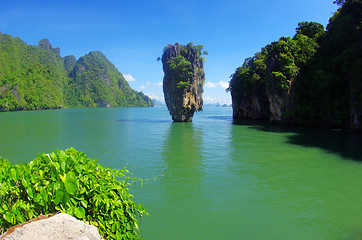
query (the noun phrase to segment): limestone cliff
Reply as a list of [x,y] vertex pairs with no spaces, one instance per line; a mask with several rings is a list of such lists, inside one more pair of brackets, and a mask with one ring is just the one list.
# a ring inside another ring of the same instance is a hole
[[110,61],[101,52],[92,52],[78,59],[71,55],[63,58],[60,54],[60,48],[53,48],[48,39],[40,40],[37,46],[29,45],[17,37],[0,33],[0,112],[5,111],[37,110],[42,109],[55,109],[65,107],[81,107],[110,106],[115,107],[122,106],[153,106],[151,99],[141,92],[138,92],[132,89],[122,75]]
[[343,5],[331,18],[326,30],[321,24],[313,22],[299,22],[294,38],[282,37],[277,41],[270,43],[252,57],[245,60],[244,64],[236,70],[232,76],[228,90],[231,92],[233,104],[233,118],[264,119],[271,122],[298,125],[308,125],[342,129],[349,131],[362,131],[362,54],[361,43],[362,29],[361,25],[362,13],[362,1],[345,1]]
[[233,114],[233,118],[252,119],[267,119],[269,115],[269,104],[266,93],[265,85],[260,83],[255,83],[257,84],[252,85],[248,91],[231,91],[232,100]]
[[173,120],[177,122],[187,122],[192,120],[194,113],[203,109],[203,100],[202,96],[203,92],[203,86],[205,79],[203,64],[203,58],[200,54],[206,54],[206,52],[201,53],[202,47],[201,45],[195,46],[190,42],[186,47],[177,43],[173,45],[170,44],[165,47],[162,57],[162,61],[164,74],[163,85],[163,90],[166,104]]

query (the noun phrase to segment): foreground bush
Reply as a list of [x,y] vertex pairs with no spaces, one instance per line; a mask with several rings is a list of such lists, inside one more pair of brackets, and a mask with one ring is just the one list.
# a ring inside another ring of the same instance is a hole
[[122,170],[116,170],[102,167],[97,161],[86,157],[84,153],[71,149],[49,154],[39,154],[34,160],[27,164],[11,165],[8,160],[0,158],[0,230],[6,230],[10,227],[27,221],[40,215],[59,212],[64,212],[95,225],[103,237],[109,239],[139,239],[138,218],[146,213],[143,206],[132,201],[132,195],[128,192],[129,180],[126,169]]

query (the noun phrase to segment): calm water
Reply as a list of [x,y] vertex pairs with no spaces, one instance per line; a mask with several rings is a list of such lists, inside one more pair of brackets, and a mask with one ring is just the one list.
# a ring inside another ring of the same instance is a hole
[[143,218],[141,225],[143,235],[147,240],[180,239],[239,239],[256,240],[275,239],[280,240],[305,239],[362,239],[362,137],[358,135],[346,135],[319,129],[277,127],[253,123],[233,123],[231,108],[206,108],[203,113],[196,113],[192,123],[172,123],[166,108],[120,108],[70,109],[43,111],[0,113],[0,154],[14,163],[32,160],[38,153],[73,147],[86,153],[89,157],[98,159],[102,165],[117,168],[127,166],[134,176],[149,179],[143,185],[131,188],[136,200],[146,206],[150,216]]

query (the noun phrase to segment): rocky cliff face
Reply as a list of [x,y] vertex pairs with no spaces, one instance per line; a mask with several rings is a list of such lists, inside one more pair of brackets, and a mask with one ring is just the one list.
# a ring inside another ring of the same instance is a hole
[[234,118],[251,119],[259,120],[262,119],[267,119],[269,115],[269,104],[266,93],[264,84],[255,84],[249,91],[245,91],[239,94],[240,93],[231,92],[232,100],[233,116]]
[[284,121],[283,116],[284,113],[289,107],[290,98],[292,97],[290,94],[290,89],[292,89],[294,81],[293,77],[289,77],[283,88],[282,85],[282,81],[279,76],[274,73],[281,73],[284,75],[288,75],[283,71],[286,67],[286,63],[281,60],[283,52],[278,52],[279,50],[278,43],[272,43],[266,48],[270,55],[265,59],[266,69],[266,93],[269,105],[269,115],[268,117],[270,122],[280,123]]
[[270,43],[252,57],[246,59],[243,65],[236,70],[231,79],[229,89],[232,96],[234,118],[263,119],[276,123],[283,123],[297,125],[319,126],[340,129],[344,129],[348,131],[362,131],[362,59],[361,42],[362,30],[361,26],[362,12],[362,1],[346,1],[330,20],[327,30],[319,23],[309,22],[303,22],[299,23],[294,37],[281,37],[278,41]]
[[61,57],[60,54],[60,49],[59,47],[55,48],[53,48],[48,39],[45,38],[45,39],[40,40],[38,44],[38,47],[43,49],[46,50],[51,51],[56,54],[57,57]]
[[271,122],[280,123],[285,122],[284,113],[290,109],[290,102],[292,102],[293,97],[291,93],[293,92],[295,80],[295,75],[290,74],[289,69],[300,69],[296,65],[296,59],[288,52],[291,39],[281,38],[278,42],[274,42],[266,46],[261,53],[257,53],[253,58],[247,58],[243,66],[238,68],[232,76],[229,89],[231,91],[233,106],[233,114],[234,118],[256,119],[267,119]]
[[192,120],[194,112],[201,111],[203,107],[203,100],[202,96],[203,92],[203,85],[205,80],[205,76],[203,66],[203,60],[201,56],[201,52],[202,46],[194,46],[191,44],[184,46],[177,43],[174,45],[167,45],[162,56],[162,61],[164,74],[163,85],[163,90],[166,104],[173,120],[177,122],[187,122]]

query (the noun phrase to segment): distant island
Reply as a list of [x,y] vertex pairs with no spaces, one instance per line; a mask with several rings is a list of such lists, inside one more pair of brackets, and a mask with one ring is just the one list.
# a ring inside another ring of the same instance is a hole
[[283,37],[277,41],[270,43],[252,57],[246,59],[243,65],[237,69],[232,76],[228,90],[231,92],[233,105],[233,118],[266,119],[272,122],[285,124],[317,126],[362,131],[362,44],[361,40],[362,32],[362,2],[358,0],[340,0],[334,2],[342,6],[330,20],[326,31],[321,24],[313,22],[301,22],[296,29],[296,33],[293,38]]
[[120,107],[140,106],[144,107],[153,106],[152,100],[142,92],[138,92],[132,89],[122,75],[110,61],[100,51],[93,51],[76,60],[75,56],[69,56],[61,57],[59,48],[53,48],[47,39],[40,40],[38,46],[28,45],[19,38],[6,34],[0,33],[0,111],[38,110],[41,109],[54,109],[68,107],[111,107],[122,106]]

